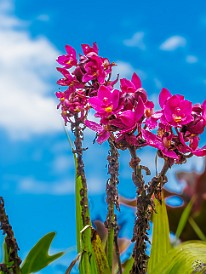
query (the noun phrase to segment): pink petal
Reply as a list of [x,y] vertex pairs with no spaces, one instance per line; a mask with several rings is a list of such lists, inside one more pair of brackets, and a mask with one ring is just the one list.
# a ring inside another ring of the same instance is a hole
[[137,89],[142,87],[142,84],[140,79],[136,73],[133,73],[131,81],[135,86],[136,88]]
[[136,117],[135,115],[135,120],[138,121],[141,119],[144,114],[144,108],[145,110],[144,104],[141,97],[138,98],[138,103],[136,109],[135,108],[135,113]]
[[165,104],[169,97],[170,98],[172,96],[170,92],[165,88],[163,88],[160,93],[159,98],[159,104],[161,108],[163,108]]
[[100,145],[101,144],[107,140],[108,140],[110,136],[110,132],[106,131],[104,131],[100,134],[99,135],[97,139],[97,141]]
[[178,155],[172,150],[169,150],[165,148],[165,149],[162,150],[162,153],[166,156],[173,159],[179,159]]
[[87,120],[86,119],[85,124],[86,126],[91,129],[98,133],[102,131],[103,129],[103,127],[95,122]]
[[206,124],[206,100],[205,100],[202,105],[202,114],[205,121],[205,126]]
[[104,97],[105,98],[106,98],[110,99],[111,95],[111,91],[108,87],[104,86],[100,86],[99,90],[98,91],[98,96],[99,100],[101,100],[103,104]]
[[192,151],[193,154],[200,157],[202,156],[206,156],[206,146],[204,146],[204,147],[200,149],[196,149],[195,151]]

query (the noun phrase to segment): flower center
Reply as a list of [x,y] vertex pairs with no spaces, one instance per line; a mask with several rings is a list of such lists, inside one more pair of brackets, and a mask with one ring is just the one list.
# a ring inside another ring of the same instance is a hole
[[174,121],[177,123],[181,122],[182,120],[182,116],[176,115],[178,114],[173,114],[172,116]]
[[105,111],[108,112],[112,112],[113,107],[111,106],[109,106],[105,108]]

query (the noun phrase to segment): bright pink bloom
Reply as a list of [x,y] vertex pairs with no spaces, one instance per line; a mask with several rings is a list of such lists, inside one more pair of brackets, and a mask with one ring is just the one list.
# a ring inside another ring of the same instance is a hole
[[120,94],[119,90],[112,90],[111,87],[105,86],[100,86],[99,90],[98,91],[97,96],[91,97],[89,100],[90,105],[94,108],[97,112],[95,116],[100,117],[106,117],[111,115],[115,113],[119,108],[119,100]]
[[84,55],[88,55],[89,53],[91,56],[91,52],[92,54],[96,54],[97,56],[98,52],[98,48],[96,43],[93,43],[93,44],[92,48],[91,46],[87,44],[82,44],[82,46],[81,44]]
[[142,135],[148,145],[149,145],[156,148],[161,151],[163,155],[169,158],[173,159],[178,160],[179,158],[174,149],[171,145],[172,137],[174,137],[170,133],[167,137],[167,134],[165,134],[161,137],[162,136],[158,136],[147,130],[142,129]]
[[64,78],[59,79],[56,83],[62,86],[68,86],[70,89],[75,90],[77,88],[82,88],[85,86],[80,82],[78,81],[75,75],[71,74],[68,70],[64,68],[59,68],[58,66],[57,70],[63,74]]
[[[190,151],[193,155],[200,156],[206,156],[206,145],[201,148],[198,148],[199,138],[198,136],[190,136],[190,138],[185,139],[183,134],[181,131],[179,134],[180,141],[187,149],[189,153]],[[189,142],[189,144],[186,143]]]
[[168,124],[172,126],[179,127],[181,127],[193,121],[192,110],[192,103],[189,101],[184,99],[184,96],[180,95],[175,95],[171,96],[170,92],[166,89],[162,89],[162,90],[159,96],[159,102],[161,107],[163,108],[162,113],[161,122],[164,124]]
[[126,110],[121,112],[116,115],[117,118],[114,119],[110,121],[110,124],[116,127],[120,130],[120,134],[122,134],[130,132],[136,129],[141,122],[142,122],[141,119],[143,118],[144,114],[144,105],[141,98],[140,97],[137,105],[134,110]]
[[66,68],[70,68],[77,65],[76,52],[71,46],[67,45],[66,44],[66,48],[65,46],[67,53],[68,54],[60,56],[57,58],[57,62],[62,65]]
[[103,126],[98,124],[97,123],[92,121],[86,120],[85,123],[86,126],[96,132],[97,132],[98,137],[97,138],[97,142],[100,144],[104,142],[109,139],[110,135],[110,133],[107,128],[107,126]]
[[141,81],[139,77],[138,77],[136,73],[134,73],[132,77],[131,81],[125,78],[121,79],[120,80],[120,87],[122,91],[121,98],[122,104],[123,104],[125,109],[132,109],[140,96],[142,100],[145,104],[147,101],[147,96],[146,92],[142,87]]
[[83,79],[82,77],[83,82],[89,82],[89,81],[97,79],[100,84],[104,84],[106,76],[107,75],[104,70],[104,65],[102,60],[103,59],[96,55],[93,55],[89,60],[89,62],[85,64],[84,68],[86,73],[84,74]]

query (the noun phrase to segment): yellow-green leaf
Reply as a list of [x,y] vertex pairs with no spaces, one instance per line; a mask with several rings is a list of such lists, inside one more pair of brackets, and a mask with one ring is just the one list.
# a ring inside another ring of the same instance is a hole
[[153,223],[152,244],[150,258],[148,264],[148,274],[154,274],[153,270],[155,267],[168,252],[169,251],[171,247],[170,242],[170,236],[169,225],[166,207],[164,200],[165,199],[162,199],[162,203],[161,205],[157,199],[155,199],[154,202],[155,204],[155,208],[157,213],[153,213],[153,219],[152,217]]
[[107,257],[103,248],[101,240],[99,236],[95,230],[92,230],[92,245],[95,258],[98,270],[98,274],[111,274],[111,273],[108,262]]
[[181,244],[170,250],[164,258],[160,261],[159,262],[153,270],[153,274],[157,273],[166,274],[181,274],[202,273],[206,273],[206,244],[205,242],[197,241],[192,241],[190,242],[185,242]]

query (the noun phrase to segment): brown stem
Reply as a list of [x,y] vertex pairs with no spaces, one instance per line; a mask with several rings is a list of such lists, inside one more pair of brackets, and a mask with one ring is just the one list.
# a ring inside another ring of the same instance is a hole
[[14,235],[14,233],[10,224],[9,223],[8,217],[6,214],[4,206],[4,201],[2,197],[0,197],[0,225],[1,223],[0,229],[2,229],[4,234],[6,235],[5,240],[6,247],[8,255],[8,263],[12,263],[10,267],[5,264],[1,264],[0,266],[0,270],[4,271],[4,273],[9,273],[16,274],[21,273],[20,270],[21,259],[19,258],[18,253],[19,248],[15,238]]
[[135,244],[133,251],[134,264],[130,272],[132,274],[145,274],[147,270],[147,265],[149,257],[146,253],[146,243],[149,242],[148,234],[147,232],[150,226],[149,222],[151,218],[152,209],[154,209],[153,197],[153,193],[157,199],[161,202],[161,191],[162,187],[167,181],[166,173],[170,167],[169,161],[165,160],[164,165],[161,171],[158,176],[156,176],[149,182],[148,187],[144,182],[142,174],[142,169],[146,171],[147,174],[149,174],[148,168],[140,165],[140,160],[137,156],[135,147],[130,147],[130,151],[131,157],[130,165],[133,169],[132,178],[134,183],[137,188],[136,193],[136,203],[137,201],[136,216],[133,235],[132,241],[136,243]]
[[[107,184],[107,189],[106,187],[107,199],[108,211],[107,218],[105,223],[105,227],[108,228],[107,254],[109,266],[112,271],[113,256],[114,254],[114,246],[118,262],[120,261],[119,256],[119,254],[118,245],[114,245],[115,241],[116,238],[117,240],[118,235],[118,225],[116,220],[117,220],[116,216],[114,212],[115,208],[119,211],[118,194],[117,186],[119,182],[118,178],[119,164],[118,159],[119,155],[118,151],[113,142],[110,138],[108,141],[110,146],[109,154],[107,158],[109,164],[108,165],[108,172],[110,175],[109,181],[108,179]],[[122,273],[121,266],[121,262],[119,265],[119,269],[120,273]]]
[[136,151],[136,147],[130,147],[130,151],[131,157],[130,165],[133,170],[132,179],[134,183],[137,188],[136,193],[137,208],[132,241],[136,243],[135,244],[133,251],[134,264],[130,272],[131,274],[140,273],[142,274],[146,272],[148,257],[146,254],[146,241],[150,241],[147,235],[147,230],[149,227],[148,209],[148,204],[145,185],[142,174],[142,168],[140,165],[140,160],[138,156],[137,158]]
[[[82,119],[78,117],[78,113],[74,117],[74,122],[70,125],[72,125],[72,131],[74,132],[75,138],[74,144],[76,149],[72,152],[77,155],[77,177],[81,177],[82,187],[80,193],[81,199],[80,203],[81,207],[81,214],[82,218],[83,228],[88,227],[82,231],[82,250],[80,251],[84,252],[84,261],[83,259],[84,264],[85,274],[90,274],[91,272],[90,264],[91,244],[91,230],[90,228],[91,224],[88,205],[88,192],[86,179],[84,167],[83,156],[83,151],[86,150],[82,147],[83,135],[83,128],[81,127],[82,123]],[[80,230],[79,233],[81,233]]]
[[80,176],[82,181],[82,185],[83,187],[80,192],[80,194],[82,198],[80,204],[81,202],[82,210],[82,214],[83,226],[89,225],[90,224],[90,220],[88,216],[87,217],[88,203],[87,184],[86,179],[85,172],[84,168],[83,155],[84,148],[82,147],[83,135],[83,130],[81,127],[81,119],[77,116],[79,115],[75,115],[75,121],[76,122],[72,123],[72,129],[74,133],[75,137],[74,146],[75,144],[75,150],[73,150],[73,154],[74,152],[77,156],[77,176]]

